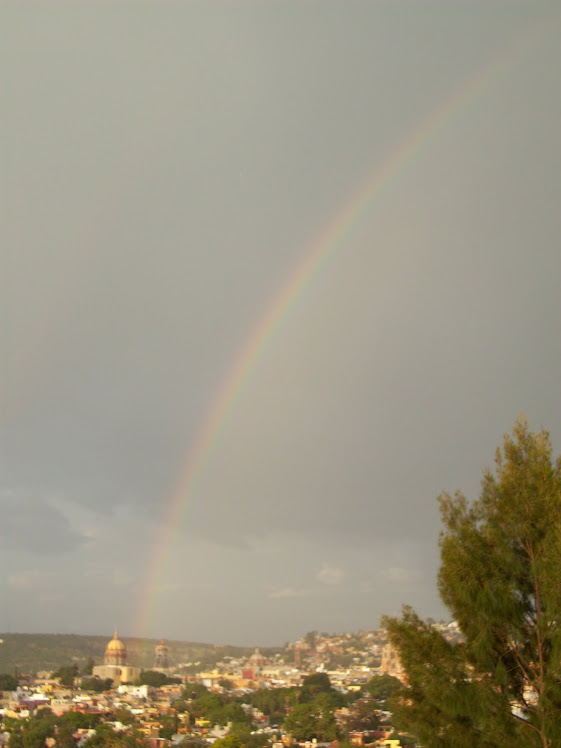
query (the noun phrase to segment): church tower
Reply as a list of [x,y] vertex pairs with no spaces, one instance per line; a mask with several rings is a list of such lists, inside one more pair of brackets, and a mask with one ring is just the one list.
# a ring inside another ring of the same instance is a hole
[[94,666],[92,675],[101,679],[108,679],[112,681],[114,687],[124,684],[132,684],[140,677],[141,669],[127,664],[127,650],[125,645],[118,637],[116,630],[113,637],[109,642],[106,647],[103,665]]
[[164,640],[160,640],[158,645],[155,648],[155,652],[153,668],[156,669],[164,669],[168,667],[168,647],[165,645]]

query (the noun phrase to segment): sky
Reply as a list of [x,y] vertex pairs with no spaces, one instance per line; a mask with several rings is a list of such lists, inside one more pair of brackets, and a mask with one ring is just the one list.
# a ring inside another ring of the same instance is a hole
[[0,632],[120,634],[246,645],[281,645],[310,631],[343,632],[377,628],[381,617],[411,603],[423,617],[449,618],[437,592],[439,518],[437,495],[458,489],[476,499],[483,468],[492,466],[495,448],[523,412],[533,429],[549,429],[556,455],[561,449],[561,262],[560,15],[554,2],[281,1],[243,2],[4,2],[0,11],[1,124],[0,423]]

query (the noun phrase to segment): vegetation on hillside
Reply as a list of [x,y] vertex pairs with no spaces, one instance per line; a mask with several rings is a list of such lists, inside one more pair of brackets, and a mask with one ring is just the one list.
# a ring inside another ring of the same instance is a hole
[[[0,638],[4,641],[0,646],[0,672],[36,673],[40,671],[52,672],[63,666],[76,666],[85,674],[90,674],[93,663],[102,665],[106,646],[111,636],[93,636],[69,634],[33,634],[1,633]],[[175,665],[184,664],[186,672],[212,668],[226,656],[235,657],[249,656],[253,651],[253,647],[217,646],[210,644],[166,640],[169,653],[169,661]],[[151,668],[154,660],[154,649],[158,642],[152,639],[140,639],[121,637],[126,646],[130,662],[142,668]],[[266,654],[280,651],[279,648],[266,649],[262,650]]]

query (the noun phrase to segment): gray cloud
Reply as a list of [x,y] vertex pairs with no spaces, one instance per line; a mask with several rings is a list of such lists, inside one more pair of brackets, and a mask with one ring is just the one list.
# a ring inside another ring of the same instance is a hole
[[283,587],[285,588],[276,589],[269,591],[268,596],[270,598],[301,598],[309,596],[309,591],[304,589],[300,589],[289,587]]
[[328,585],[335,585],[339,584],[343,581],[345,574],[343,570],[329,565],[330,564],[324,564],[317,576],[317,579],[322,583]]
[[0,541],[4,549],[21,554],[52,555],[77,551],[83,542],[82,536],[76,532],[64,515],[54,507],[48,499],[35,499],[12,491],[0,493],[0,512],[2,519],[0,526]]

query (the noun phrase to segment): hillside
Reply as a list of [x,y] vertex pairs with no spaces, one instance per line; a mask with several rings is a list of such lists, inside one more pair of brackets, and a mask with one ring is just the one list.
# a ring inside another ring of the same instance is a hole
[[[0,636],[3,642],[0,646],[0,672],[13,672],[16,667],[19,673],[35,673],[39,671],[53,671],[62,665],[76,663],[82,668],[88,658],[92,658],[96,664],[102,664],[106,645],[111,637],[64,634],[21,634],[7,633]],[[213,667],[216,662],[226,656],[241,656],[251,654],[252,648],[228,646],[219,646],[203,643],[194,643],[166,640],[169,651],[169,665],[185,665],[197,663],[197,669]],[[157,640],[120,637],[127,647],[129,663],[149,669],[152,665]],[[271,649],[271,653],[280,651]]]

